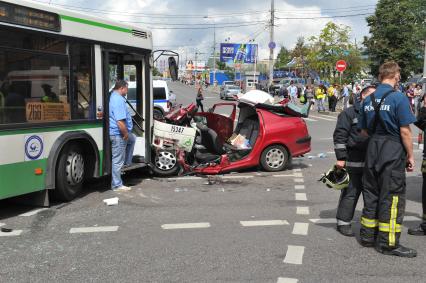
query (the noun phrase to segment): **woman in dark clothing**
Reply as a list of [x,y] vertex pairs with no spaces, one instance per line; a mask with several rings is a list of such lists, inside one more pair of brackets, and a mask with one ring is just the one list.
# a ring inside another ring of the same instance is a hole
[[199,109],[201,108],[201,112],[204,112],[202,100],[204,99],[202,92],[201,86],[200,88],[199,86],[197,93],[196,100],[196,104]]

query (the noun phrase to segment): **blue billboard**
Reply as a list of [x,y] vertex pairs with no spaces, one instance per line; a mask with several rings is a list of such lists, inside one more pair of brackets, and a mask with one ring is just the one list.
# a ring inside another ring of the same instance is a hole
[[255,63],[256,58],[257,54],[258,46],[257,44],[246,44],[224,43],[220,43],[220,61],[225,63],[232,64],[238,63],[239,64],[246,63],[250,64],[251,63]]

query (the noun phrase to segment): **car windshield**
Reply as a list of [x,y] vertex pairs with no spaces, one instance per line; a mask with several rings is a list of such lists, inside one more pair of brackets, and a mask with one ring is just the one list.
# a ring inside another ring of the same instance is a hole
[[226,88],[233,90],[237,90],[240,88],[237,86],[229,86]]
[[290,82],[290,80],[284,79],[286,80],[281,80],[280,83],[281,84],[285,85],[283,84],[289,84]]

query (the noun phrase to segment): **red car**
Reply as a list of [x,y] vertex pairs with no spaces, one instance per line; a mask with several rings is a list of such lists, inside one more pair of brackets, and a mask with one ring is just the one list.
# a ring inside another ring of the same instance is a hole
[[[198,113],[194,114],[194,121],[198,121],[196,124],[199,135],[192,152],[164,150],[157,150],[154,165],[155,172],[160,175],[167,175],[176,174],[180,167],[184,173],[218,174],[260,166],[267,171],[282,171],[289,163],[291,158],[303,155],[311,151],[311,139],[305,122],[301,116],[305,116],[288,108],[288,104],[272,105],[258,103],[242,102],[241,100],[237,103],[220,103],[215,105],[207,112]],[[229,138],[238,135],[245,137],[246,147],[238,148],[229,144]],[[219,113],[225,108],[231,108],[231,114],[225,115]],[[237,104],[239,108],[239,116],[235,128],[234,123],[237,112]],[[174,117],[183,115],[170,115]],[[305,108],[309,110],[309,105]]]

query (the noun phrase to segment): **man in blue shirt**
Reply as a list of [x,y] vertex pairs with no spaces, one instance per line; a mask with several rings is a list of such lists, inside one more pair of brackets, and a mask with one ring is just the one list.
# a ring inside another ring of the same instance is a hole
[[128,91],[128,82],[120,80],[116,82],[110,97],[109,106],[109,132],[112,150],[112,189],[115,191],[127,191],[131,189],[130,187],[124,186],[121,177],[121,169],[125,166],[131,165],[136,137],[131,133],[133,126],[132,117],[126,105],[125,96]]
[[375,246],[377,251],[384,254],[405,257],[415,257],[417,254],[415,250],[403,246],[399,244],[405,205],[406,184],[405,179],[405,170],[413,171],[414,163],[411,128],[410,124],[417,121],[411,111],[407,97],[394,89],[400,79],[400,68],[396,62],[386,62],[379,67],[379,79],[381,83],[374,92],[362,103],[359,120],[359,124],[363,134],[371,137],[368,145],[363,173],[363,185],[364,207],[361,219],[360,241],[363,246]]

